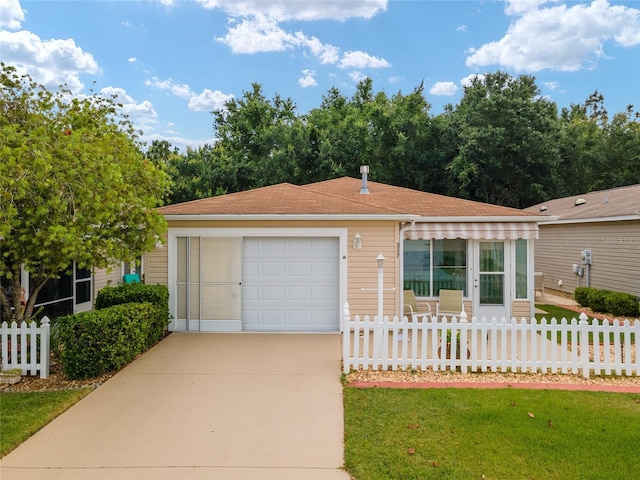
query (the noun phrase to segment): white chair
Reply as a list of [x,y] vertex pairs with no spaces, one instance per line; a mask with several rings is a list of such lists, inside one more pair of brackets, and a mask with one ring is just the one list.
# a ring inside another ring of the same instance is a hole
[[464,308],[463,297],[463,290],[449,290],[441,289],[439,293],[439,300],[436,309],[436,318],[440,318],[442,316],[448,316],[446,317],[454,316],[459,317]]
[[540,292],[542,296],[542,299],[544,299],[544,274],[539,272],[534,272],[534,298],[536,294],[536,292]]
[[404,290],[404,315],[411,319],[415,321],[418,317],[422,317],[426,316],[431,317],[432,312],[429,303],[424,303],[419,306],[423,308],[418,308],[417,301],[413,290]]

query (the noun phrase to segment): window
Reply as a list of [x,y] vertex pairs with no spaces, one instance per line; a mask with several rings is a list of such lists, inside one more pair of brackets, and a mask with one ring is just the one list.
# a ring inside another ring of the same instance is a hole
[[527,249],[528,245],[528,241],[524,239],[518,239],[516,242],[516,266],[515,270],[516,278],[516,298],[527,298],[527,260],[528,254]]
[[467,241],[462,239],[446,239],[444,240],[404,240],[404,289],[413,289],[418,296],[438,296],[440,289],[450,289],[463,290],[466,297],[467,293]]

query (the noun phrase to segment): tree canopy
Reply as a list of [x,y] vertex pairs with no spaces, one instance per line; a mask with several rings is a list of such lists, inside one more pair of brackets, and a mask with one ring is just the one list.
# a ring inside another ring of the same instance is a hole
[[[14,307],[16,320],[27,319],[31,316],[37,294],[48,280],[60,276],[75,262],[79,268],[109,267],[116,260],[131,261],[152,247],[165,228],[164,220],[155,210],[166,191],[168,183],[165,173],[142,154],[135,130],[127,118],[118,115],[114,101],[96,94],[83,98],[75,97],[64,88],[54,94],[27,76],[19,76],[14,68],[3,64],[0,76],[0,150],[2,158],[0,165],[0,275],[11,281],[13,292],[10,299],[0,288],[0,300],[4,308]],[[21,266],[31,274],[29,297],[24,312],[20,306],[20,278]]]
[[[475,77],[465,89],[458,105],[448,105],[440,115],[432,115],[421,84],[408,94],[375,92],[371,78],[361,81],[349,98],[333,87],[324,95],[320,106],[300,115],[293,101],[276,95],[272,100],[266,98],[259,84],[213,113],[216,143],[182,153],[175,151],[167,159],[173,187],[168,200],[172,203],[285,182],[304,184],[347,175],[356,176],[362,163],[370,165],[370,179],[415,189],[519,208],[523,208],[549,199],[640,182],[640,122],[632,107],[611,116],[606,111],[602,94],[595,92],[581,105],[573,105],[559,113],[556,104],[542,96],[533,77],[524,75],[514,78],[502,71]],[[155,142],[149,152],[157,152],[159,144]]]

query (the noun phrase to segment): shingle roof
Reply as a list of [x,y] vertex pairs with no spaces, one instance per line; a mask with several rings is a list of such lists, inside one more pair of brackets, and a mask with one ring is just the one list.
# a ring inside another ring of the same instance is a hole
[[581,195],[576,195],[547,201],[527,208],[526,211],[558,217],[558,221],[588,219],[604,219],[613,217],[636,216],[640,220],[640,184],[593,192]]
[[160,207],[159,212],[165,215],[257,215],[287,214],[296,215],[412,215],[428,217],[484,216],[533,216],[534,214],[516,209],[439,195],[368,181],[369,194],[360,194],[361,180],[349,176],[301,186],[284,183],[242,192],[213,197]]

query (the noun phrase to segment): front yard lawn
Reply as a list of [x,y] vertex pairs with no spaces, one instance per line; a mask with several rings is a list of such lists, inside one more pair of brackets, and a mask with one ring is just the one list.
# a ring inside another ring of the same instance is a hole
[[502,389],[494,390],[468,389],[359,389],[351,387],[344,390],[345,416],[345,463],[347,471],[357,480],[400,479],[554,479],[570,480],[637,478],[640,467],[638,451],[638,433],[640,429],[640,395],[635,394],[571,391]]
[[4,456],[48,423],[93,390],[90,388],[29,393],[0,393],[0,457]]

